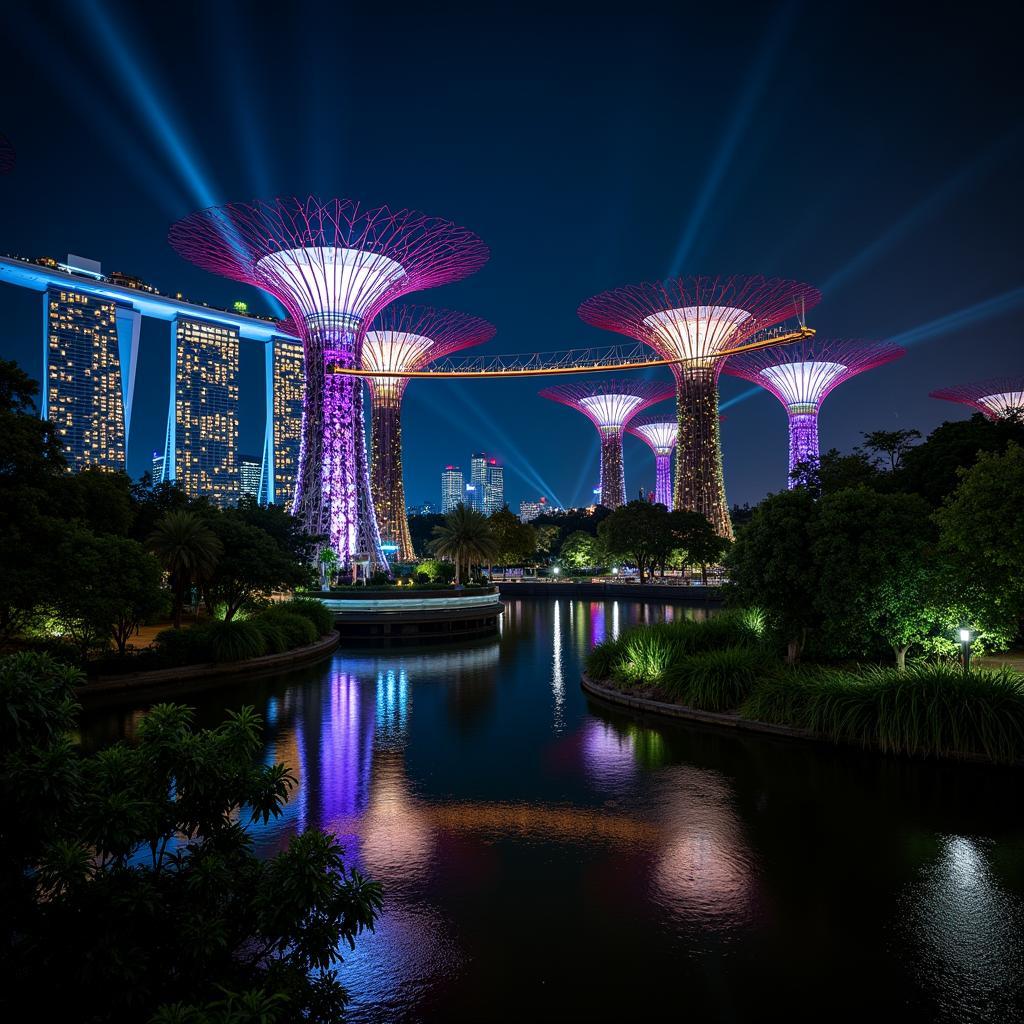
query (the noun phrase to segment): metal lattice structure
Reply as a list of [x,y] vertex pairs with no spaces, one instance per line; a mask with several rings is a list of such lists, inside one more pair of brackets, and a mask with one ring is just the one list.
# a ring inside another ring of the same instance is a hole
[[16,152],[10,140],[4,135],[0,133],[0,174],[5,174],[10,172],[14,169],[16,162]]
[[[495,327],[484,319],[457,312],[420,306],[393,306],[382,311],[362,338],[359,366],[364,369],[379,371],[416,370],[455,351],[486,342],[495,335]],[[399,560],[408,561],[415,557],[406,512],[402,467],[401,403],[409,378],[375,375],[367,378],[371,399],[371,492],[380,533],[384,543],[397,545]]]
[[1000,377],[938,390],[931,392],[929,397],[968,405],[992,420],[1014,417],[1024,417],[1024,377]]
[[668,508],[672,508],[672,486],[671,465],[672,455],[678,440],[678,419],[666,419],[659,414],[632,420],[628,427],[628,432],[644,441],[651,449],[655,457],[656,482],[655,487],[655,502],[664,505]]
[[676,360],[672,367],[677,382],[678,439],[673,507],[698,511],[705,515],[719,534],[730,539],[733,533],[725,496],[718,417],[718,378],[724,356],[759,334],[793,318],[803,324],[806,311],[820,301],[820,292],[807,284],[758,276],[738,277],[687,276],[606,291],[583,302],[577,311],[583,320],[594,326],[624,334],[652,347],[662,358]]
[[672,385],[664,382],[617,380],[606,380],[598,383],[573,385],[557,385],[539,392],[540,396],[573,408],[587,416],[598,431],[601,449],[600,478],[601,504],[610,509],[615,509],[626,501],[622,446],[624,428],[633,417],[650,406],[671,397],[674,390]]
[[232,204],[200,211],[171,226],[169,243],[183,257],[215,273],[261,288],[278,298],[294,320],[305,349],[306,385],[294,511],[310,534],[327,536],[343,566],[358,561],[386,566],[373,508],[363,428],[361,383],[353,376],[329,372],[332,367],[356,367],[360,332],[383,308],[403,295],[464,278],[484,265],[490,253],[478,236],[450,222],[405,209],[365,206],[353,200],[310,197]]
[[789,439],[789,487],[795,486],[794,471],[800,463],[817,462],[820,453],[818,415],[824,398],[840,384],[859,374],[890,362],[905,355],[905,349],[889,342],[854,339],[816,339],[808,342],[733,356],[725,361],[724,372],[759,385],[771,393],[784,405],[788,417]]

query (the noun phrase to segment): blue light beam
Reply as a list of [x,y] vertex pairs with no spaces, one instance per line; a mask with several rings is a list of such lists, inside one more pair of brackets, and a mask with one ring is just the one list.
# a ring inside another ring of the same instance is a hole
[[1002,294],[940,317],[921,325],[909,329],[888,339],[894,343],[905,346],[945,334],[1004,313],[1012,311],[1024,305],[1024,286],[1019,286]]

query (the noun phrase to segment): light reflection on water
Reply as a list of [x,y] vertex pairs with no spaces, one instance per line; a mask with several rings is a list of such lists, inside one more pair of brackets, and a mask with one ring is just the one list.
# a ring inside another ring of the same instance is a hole
[[[509,601],[501,638],[456,650],[339,654],[328,664],[273,681],[202,698],[200,721],[218,721],[225,703],[255,702],[267,722],[264,760],[288,762],[299,782],[283,817],[254,833],[258,849],[269,856],[305,827],[321,827],[341,837],[348,861],[384,885],[386,911],[378,929],[346,955],[341,977],[353,993],[352,1021],[483,1019],[635,1019],[638,977],[652,1006],[684,993],[693,1020],[752,1019],[770,1008],[761,979],[772,977],[772,991],[790,994],[786,1016],[797,1021],[801,999],[822,1013],[902,1007],[902,1020],[1010,1020],[1021,998],[1022,830],[997,812],[952,835],[949,820],[987,814],[985,800],[999,804],[1003,776],[959,785],[965,767],[951,769],[727,734],[611,711],[587,702],[577,683],[588,647],[635,624],[705,614],[700,608],[560,599]],[[91,727],[97,741],[134,730],[139,711],[95,715]],[[894,866],[876,853],[904,848],[907,827],[924,837]],[[598,964],[607,964],[599,984],[584,983]]]

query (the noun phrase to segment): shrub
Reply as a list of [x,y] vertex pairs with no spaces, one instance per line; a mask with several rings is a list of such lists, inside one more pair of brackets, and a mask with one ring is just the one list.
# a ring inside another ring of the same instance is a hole
[[283,649],[288,650],[314,643],[319,637],[316,628],[310,620],[306,617],[281,608],[266,610],[259,618],[262,622],[269,623],[271,628],[279,630],[282,634],[286,645]]
[[205,628],[208,633],[211,652],[215,661],[219,663],[230,662],[259,657],[266,653],[267,645],[262,633],[252,620],[212,621]]
[[430,578],[428,574],[422,571],[416,571],[412,578],[414,583],[418,585],[425,585],[430,584]]
[[391,578],[386,572],[380,571],[374,571],[369,577],[367,581],[368,585],[373,586],[386,586],[392,582]]
[[1024,759],[1024,676],[1010,670],[964,672],[955,666],[921,665],[904,670],[871,668],[856,672],[824,668],[784,673],[756,688],[742,707],[742,714],[753,719],[804,728],[836,741],[854,742],[888,751],[925,755],[982,756],[993,761],[1010,763]]
[[775,661],[763,651],[752,647],[732,647],[719,650],[704,651],[684,657],[670,667],[659,687],[670,698],[688,706],[710,711],[724,711],[738,709],[755,688],[776,666]]
[[268,654],[277,654],[282,653],[290,649],[288,638],[282,624],[272,614],[262,613],[248,620],[258,629],[264,640]]
[[323,636],[331,632],[335,628],[334,616],[322,602],[314,599],[294,599],[278,606],[281,610],[307,618],[313,625],[318,636]]
[[181,666],[206,662],[213,659],[210,635],[210,624],[179,629],[168,629],[156,634],[155,643],[162,661],[171,666]]
[[617,661],[621,653],[620,640],[609,639],[594,646],[586,655],[584,659],[584,667],[588,676],[595,681],[607,681],[611,678],[613,666]]
[[679,629],[676,623],[667,623],[633,629],[619,636],[620,652],[611,669],[611,677],[615,682],[633,685],[656,685],[662,682],[669,667],[687,653],[687,631]]
[[420,563],[418,571],[426,575],[430,583],[437,585],[446,585],[452,582],[455,576],[455,567],[453,563],[434,559],[427,559]]

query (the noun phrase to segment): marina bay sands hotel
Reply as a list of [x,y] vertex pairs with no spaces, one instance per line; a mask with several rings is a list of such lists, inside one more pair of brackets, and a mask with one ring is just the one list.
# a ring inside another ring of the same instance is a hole
[[239,423],[239,341],[245,338],[265,345],[266,425],[259,475],[258,500],[288,505],[293,495],[300,437],[304,381],[303,350],[300,341],[281,332],[277,321],[248,315],[241,303],[231,312],[161,294],[140,280],[118,273],[103,276],[99,263],[70,255],[64,264],[48,258],[32,261],[0,256],[0,282],[42,292],[43,358],[41,416],[52,422],[62,441],[70,470],[77,471],[92,466],[125,472],[142,316],[169,322],[171,367],[166,436],[162,460],[155,459],[157,482],[175,481],[191,496],[205,495],[220,505],[235,505],[240,494]]

